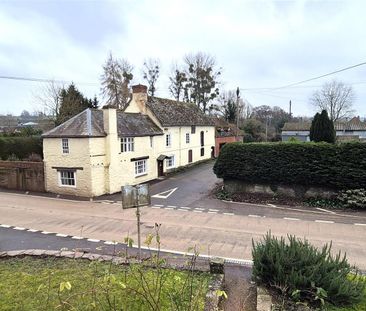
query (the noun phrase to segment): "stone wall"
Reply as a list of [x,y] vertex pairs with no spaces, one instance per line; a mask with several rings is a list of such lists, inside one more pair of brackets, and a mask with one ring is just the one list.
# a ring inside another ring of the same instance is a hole
[[280,185],[258,184],[250,183],[239,180],[224,180],[224,186],[225,190],[231,194],[238,193],[256,193],[261,194],[276,195],[285,197],[302,198],[313,198],[317,197],[326,198],[330,198],[335,197],[337,193],[332,189],[323,188],[319,187],[309,187],[298,185]]
[[44,166],[43,162],[12,161],[0,161],[0,187],[2,188],[18,190],[30,191],[43,192],[45,191],[44,182]]

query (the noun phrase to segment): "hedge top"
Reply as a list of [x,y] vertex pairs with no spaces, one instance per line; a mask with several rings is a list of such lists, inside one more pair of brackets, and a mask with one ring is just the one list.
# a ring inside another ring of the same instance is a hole
[[220,154],[214,166],[214,172],[219,177],[227,180],[232,179],[241,180],[249,183],[297,185],[322,187],[338,189],[345,189],[366,188],[366,144],[357,142],[336,145],[325,143],[233,143],[225,145]]

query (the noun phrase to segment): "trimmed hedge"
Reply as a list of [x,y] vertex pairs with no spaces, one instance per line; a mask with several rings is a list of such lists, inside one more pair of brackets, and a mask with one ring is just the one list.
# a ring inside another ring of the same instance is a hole
[[7,160],[10,156],[15,155],[18,159],[23,159],[27,158],[30,154],[38,154],[43,157],[42,138],[38,136],[32,137],[0,137],[0,159]]
[[226,144],[221,151],[217,160],[214,166],[214,172],[219,178],[237,180],[241,180],[250,183],[271,184],[275,185],[279,184],[292,185],[314,186],[338,189],[345,189],[366,188],[366,144],[357,142],[336,145],[325,143],[238,143]]

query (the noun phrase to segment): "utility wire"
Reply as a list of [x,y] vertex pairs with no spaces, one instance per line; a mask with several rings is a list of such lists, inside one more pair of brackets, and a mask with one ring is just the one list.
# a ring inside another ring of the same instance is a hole
[[[34,82],[53,83],[63,84],[74,83],[72,82],[74,81],[58,80],[51,79],[37,78],[20,77],[10,76],[0,76],[0,79],[13,80],[29,81]],[[75,83],[79,85],[98,85],[98,83],[85,82],[73,82]]]
[[246,88],[240,89],[245,91],[250,90],[276,90],[280,89],[287,88],[315,80],[332,75],[336,74],[337,73],[345,71],[364,65],[366,65],[366,62],[363,62],[358,64],[343,68],[329,73],[318,76],[308,79],[293,83],[288,84],[283,86],[277,87],[257,88]]

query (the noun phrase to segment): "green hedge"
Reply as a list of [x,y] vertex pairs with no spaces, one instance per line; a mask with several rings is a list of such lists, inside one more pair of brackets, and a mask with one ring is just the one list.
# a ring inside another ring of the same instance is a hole
[[353,142],[336,145],[324,143],[251,143],[247,144],[239,143],[233,143],[225,145],[221,151],[214,167],[214,171],[218,178],[240,180],[250,183],[299,185],[308,186],[330,187],[336,189],[343,189],[366,188],[366,144]]
[[43,155],[42,143],[42,139],[38,135],[33,137],[0,137],[0,159],[7,160],[11,155],[15,155],[18,159],[23,159],[27,158],[30,154],[35,153],[41,156]]

